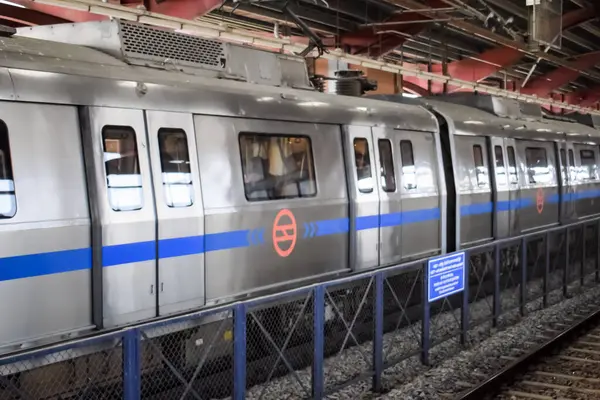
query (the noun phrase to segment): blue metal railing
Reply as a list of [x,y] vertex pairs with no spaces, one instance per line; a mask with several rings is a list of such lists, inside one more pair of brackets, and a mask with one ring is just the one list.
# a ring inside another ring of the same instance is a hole
[[[216,308],[193,313],[0,358],[0,399],[34,399],[61,395],[65,398],[84,398],[91,393],[97,398],[149,399],[158,394],[168,393],[167,398],[223,398],[244,399],[248,390],[259,390],[261,397],[278,396],[272,386],[279,381],[280,388],[299,397],[319,399],[358,381],[369,381],[372,391],[381,391],[385,385],[384,371],[409,357],[419,357],[423,364],[430,365],[432,348],[454,337],[462,345],[468,344],[470,333],[488,323],[495,327],[502,325],[502,318],[512,312],[523,316],[534,303],[547,308],[555,296],[568,296],[574,288],[598,283],[600,276],[600,220],[591,220],[545,231],[485,244],[465,250],[467,263],[463,291],[428,303],[428,263],[432,258],[343,278]],[[396,334],[406,335],[400,339],[406,348],[396,351]],[[355,370],[349,368],[347,352],[351,352],[356,362]]]

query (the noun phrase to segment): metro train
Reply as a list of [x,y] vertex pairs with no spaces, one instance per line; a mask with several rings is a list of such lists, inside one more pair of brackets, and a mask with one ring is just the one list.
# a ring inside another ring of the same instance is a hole
[[471,95],[419,100],[419,104],[401,104],[400,97],[363,98],[323,94],[312,90],[304,60],[122,21],[108,21],[18,29],[17,34],[0,39],[0,348],[4,352],[101,329],[117,327],[314,282],[431,256],[600,214],[600,180],[597,167],[600,132],[581,123],[550,120],[526,111],[516,100]]

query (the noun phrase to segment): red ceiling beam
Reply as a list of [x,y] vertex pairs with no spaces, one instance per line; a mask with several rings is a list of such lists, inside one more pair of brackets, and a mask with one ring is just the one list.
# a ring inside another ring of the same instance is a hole
[[107,19],[107,17],[82,11],[48,5],[26,0],[10,0],[16,3],[22,5],[28,9],[70,22],[79,22],[98,21]]
[[[382,56],[392,51],[402,45],[408,38],[421,32],[425,25],[424,21],[431,19],[435,13],[429,12],[422,14],[413,12],[411,13],[399,13],[384,21],[385,25],[364,27],[353,33],[342,34],[340,37],[340,44],[351,47],[353,54],[368,54],[375,57]],[[422,8],[434,8],[446,9],[448,5],[441,0],[426,0]]]
[[575,10],[564,14],[562,20],[563,30],[571,28],[591,20],[597,18],[600,9],[595,8],[584,8]]
[[[544,75],[531,80],[527,87],[521,88],[521,92],[526,94],[535,95],[541,97],[549,95],[554,90],[576,79],[580,75],[577,71],[564,67],[560,67]],[[600,52],[594,52],[585,54],[569,64],[576,69],[584,70],[592,68],[595,64],[600,63]]]
[[25,8],[16,7],[4,4],[0,4],[0,19],[4,20],[6,24],[17,27],[25,26],[46,25],[56,24],[69,22],[67,20],[49,15],[41,12]]
[[[478,81],[487,77],[502,69],[515,63],[523,56],[517,49],[503,47],[499,47],[487,51],[475,57],[452,62],[447,65],[447,75],[458,79],[470,81]],[[433,72],[442,72],[442,66],[438,64],[433,67]]]
[[405,78],[403,81],[403,89],[404,89],[410,93],[416,94],[422,96],[427,96],[429,92],[418,84],[408,81]]
[[[160,2],[153,0],[149,0],[146,4],[148,11],[186,19],[192,19],[196,17],[207,13],[221,5],[222,0],[167,0]],[[83,22],[105,20],[107,17],[76,10],[42,4],[26,0],[14,0],[15,2],[24,6],[31,10],[46,14],[66,21],[75,22]],[[124,0],[123,5],[132,6],[142,5],[143,1],[136,1]]]
[[167,15],[184,19],[191,19],[205,14],[217,8],[222,4],[223,0],[166,0],[158,2],[155,0],[150,0],[148,3],[149,11]]
[[600,85],[597,85],[588,89],[583,89],[575,92],[569,93],[564,95],[564,101],[571,104],[575,104],[579,105],[583,107],[591,107],[596,103],[600,102]]
[[406,24],[407,22],[418,21],[422,21],[424,17],[412,12],[411,14],[403,14],[391,18],[385,23],[400,22],[395,26],[387,26],[384,28],[366,27],[352,33],[342,34],[340,37],[340,43],[345,46],[351,46],[353,54],[369,54],[376,57],[384,55],[392,51],[402,45],[409,37],[417,34],[423,30],[423,23]]

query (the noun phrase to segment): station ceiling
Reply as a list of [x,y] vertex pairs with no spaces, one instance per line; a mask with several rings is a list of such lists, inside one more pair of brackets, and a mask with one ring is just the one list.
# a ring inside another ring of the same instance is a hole
[[[263,32],[265,36],[291,37],[297,43],[318,43],[326,49],[340,48],[349,53],[415,66],[428,71],[442,73],[463,80],[478,82],[541,97],[548,97],[585,107],[597,107],[600,100],[600,1],[586,0],[562,0],[562,21],[547,23],[562,24],[562,38],[552,46],[532,45],[528,23],[531,10],[524,0],[281,0],[107,0],[113,3],[186,19],[224,23],[248,30]],[[21,26],[100,20],[107,17],[28,0],[0,0],[0,17],[4,25]],[[412,77],[401,80],[404,89],[421,94],[445,90],[439,85]]]

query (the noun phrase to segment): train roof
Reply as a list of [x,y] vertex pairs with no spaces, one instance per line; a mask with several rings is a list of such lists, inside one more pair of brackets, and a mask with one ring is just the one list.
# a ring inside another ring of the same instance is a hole
[[600,141],[600,130],[594,128],[575,121],[561,120],[544,116],[540,106],[532,104],[524,104],[515,99],[510,99],[487,95],[464,93],[459,93],[454,95],[424,97],[407,100],[397,95],[374,96],[381,99],[401,103],[420,104],[439,113],[447,119],[454,129],[454,134],[463,135],[494,135],[528,139],[549,140],[556,140],[558,136],[563,138],[566,134],[571,138],[584,141],[589,140]]
[[[436,131],[438,127],[435,117],[423,107],[385,102],[363,98],[325,94],[312,90],[245,82],[224,77],[215,77],[214,70],[195,71],[190,68],[178,68],[178,63],[165,60],[161,63],[134,64],[106,51],[79,44],[62,43],[65,37],[108,37],[122,34],[123,22],[103,21],[79,24],[68,24],[19,30],[16,36],[0,38],[0,99],[49,103],[163,110],[238,117],[259,118],[306,122],[381,126],[418,131]],[[265,68],[252,57],[253,64],[246,60],[232,59],[238,69]],[[182,40],[179,34],[168,32],[171,40]],[[275,68],[272,58],[258,57],[270,63],[269,68]],[[249,48],[237,46],[241,55]],[[63,32],[63,35],[54,35],[49,32]],[[44,40],[39,37],[49,37],[54,40]]]

